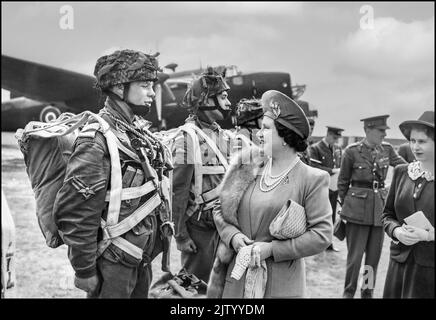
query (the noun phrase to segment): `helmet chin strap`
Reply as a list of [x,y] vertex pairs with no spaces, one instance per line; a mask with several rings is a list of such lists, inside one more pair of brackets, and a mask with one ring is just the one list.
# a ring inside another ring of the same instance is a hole
[[207,111],[218,110],[223,116],[225,120],[229,115],[231,111],[232,110],[225,110],[221,108],[219,104],[218,99],[216,96],[213,96],[212,98],[214,102],[214,105],[212,106],[199,106],[198,110],[205,111]]
[[141,108],[142,113],[148,114],[150,111],[150,106],[145,105],[137,105],[132,103],[128,101],[128,93],[130,89],[130,83],[123,83],[123,96],[122,100],[131,108],[134,113],[137,113],[135,109],[140,108]]

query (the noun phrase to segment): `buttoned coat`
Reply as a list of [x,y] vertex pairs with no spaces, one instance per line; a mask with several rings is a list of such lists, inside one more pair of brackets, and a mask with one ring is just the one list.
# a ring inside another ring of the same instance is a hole
[[[285,190],[277,202],[285,201],[291,199],[304,207],[307,219],[307,228],[305,233],[295,239],[278,240],[273,238],[268,232],[269,222],[278,212],[274,213],[259,222],[253,241],[272,241],[272,256],[266,260],[268,270],[265,297],[275,297],[280,298],[301,297],[305,296],[305,272],[304,257],[314,255],[324,251],[332,241],[332,232],[331,209],[328,196],[328,188],[329,180],[326,172],[309,166],[300,161],[288,175],[290,184],[278,186]],[[237,281],[229,277],[235,262],[231,241],[234,235],[250,227],[242,224],[248,220],[240,216],[240,212],[248,211],[242,207],[244,195],[249,188],[253,188],[253,184],[263,169],[264,161],[259,157],[248,163],[243,163],[240,159],[247,159],[246,152],[233,159],[221,185],[222,191],[219,200],[214,209],[214,220],[222,241],[215,262],[211,277],[219,276],[216,272],[222,271],[217,264],[232,259],[226,271],[221,273],[221,279],[209,282],[210,290],[216,290],[215,286],[224,285],[224,292],[223,297],[243,297],[244,281]],[[258,154],[252,149],[247,151],[253,154]],[[230,253],[226,260],[224,256]]]
[[411,246],[407,246],[398,241],[393,235],[393,231],[396,227],[400,227],[404,223],[404,219],[409,216],[418,211],[422,211],[431,224],[434,226],[434,180],[428,181],[421,177],[414,181],[408,175],[408,165],[402,165],[395,168],[391,186],[382,218],[384,229],[388,236],[394,240],[391,244],[390,251],[390,255],[392,259],[400,263],[404,263],[410,254],[414,254],[415,262],[419,265],[429,267],[434,267],[434,241],[430,242],[419,242]]

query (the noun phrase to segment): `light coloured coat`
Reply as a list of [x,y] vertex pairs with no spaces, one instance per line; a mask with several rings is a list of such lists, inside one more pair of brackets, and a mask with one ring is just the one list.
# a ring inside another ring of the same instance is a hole
[[[329,178],[328,173],[309,166],[300,161],[292,171],[292,184],[289,184],[289,191],[283,196],[296,202],[305,208],[307,219],[307,229],[305,233],[297,238],[285,240],[276,240],[271,237],[272,245],[272,257],[267,259],[268,275],[265,297],[274,297],[281,298],[305,296],[305,272],[304,257],[317,254],[325,250],[332,241],[332,231],[331,208],[328,196]],[[266,159],[257,155],[247,164],[247,152],[254,154],[260,154],[252,149],[244,152],[233,159],[221,185],[221,193],[214,210],[214,220],[221,238],[221,242],[218,248],[208,287],[208,298],[243,297],[243,281],[236,281],[230,277],[230,271],[233,267],[235,262],[235,253],[231,246],[231,241],[234,235],[241,232],[237,211],[241,211],[240,204],[245,192],[255,180],[257,175],[261,173]],[[261,224],[259,228],[260,232],[267,233],[269,225]]]

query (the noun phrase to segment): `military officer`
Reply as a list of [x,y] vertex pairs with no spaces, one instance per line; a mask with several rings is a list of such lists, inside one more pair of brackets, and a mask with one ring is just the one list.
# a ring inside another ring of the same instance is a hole
[[[345,129],[329,126],[327,126],[327,134],[323,139],[311,145],[308,152],[309,154],[310,165],[326,171],[332,176],[339,173],[342,152],[341,147],[337,144],[343,130]],[[336,185],[329,188],[329,198],[332,209],[332,220],[334,225],[335,221],[338,192]],[[332,244],[326,249],[330,251],[339,251]]]
[[188,109],[190,113],[183,126],[179,127],[179,132],[175,139],[173,147],[174,170],[173,181],[173,210],[176,232],[175,236],[177,247],[181,252],[182,267],[187,271],[207,283],[212,266],[219,238],[214,222],[212,212],[213,204],[219,194],[219,186],[228,165],[228,159],[231,152],[231,139],[216,121],[225,119],[230,113],[230,102],[228,98],[229,87],[221,75],[211,68],[194,80],[184,96],[182,106]]
[[362,119],[364,125],[365,137],[362,141],[350,145],[344,150],[338,181],[338,193],[339,201],[342,206],[341,218],[346,221],[347,261],[345,283],[343,296],[347,298],[353,298],[355,293],[363,254],[365,253],[365,275],[361,290],[361,298],[372,298],[377,269],[382,249],[384,232],[383,231],[381,217],[387,193],[385,186],[385,181],[389,166],[395,166],[406,163],[395,151],[389,143],[383,142],[386,132],[388,115],[383,115]]
[[[171,236],[171,221],[169,204],[169,189],[164,186],[166,175],[171,166],[161,144],[147,129],[148,123],[134,114],[133,110],[140,108],[148,111],[155,96],[153,88],[159,68],[156,55],[149,55],[133,50],[121,50],[98,58],[95,68],[96,86],[107,96],[104,107],[99,114],[107,123],[115,139],[109,140],[109,136],[104,135],[100,123],[91,121],[81,130],[75,142],[72,153],[67,165],[64,183],[57,195],[53,210],[56,223],[64,241],[68,247],[68,256],[75,273],[75,285],[88,293],[88,297],[112,298],[147,298],[152,276],[151,261],[161,252]],[[118,153],[119,159],[113,158]]]

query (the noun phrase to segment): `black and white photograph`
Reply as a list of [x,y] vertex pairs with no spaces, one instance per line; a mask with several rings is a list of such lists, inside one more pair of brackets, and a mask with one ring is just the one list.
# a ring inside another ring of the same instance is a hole
[[[35,299],[149,299],[150,305],[163,299],[189,299],[168,301],[161,316],[173,319],[236,316],[254,317],[272,312],[267,299],[435,299],[434,264],[434,59],[435,2],[179,2],[1,2],[1,268],[2,300]],[[206,301],[214,301],[216,308],[201,307]]]

